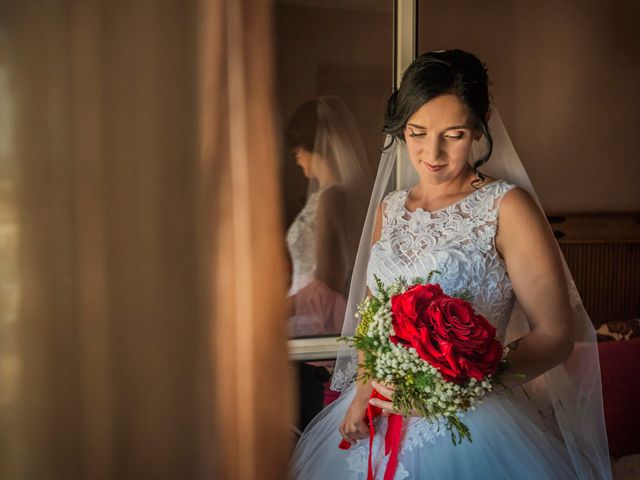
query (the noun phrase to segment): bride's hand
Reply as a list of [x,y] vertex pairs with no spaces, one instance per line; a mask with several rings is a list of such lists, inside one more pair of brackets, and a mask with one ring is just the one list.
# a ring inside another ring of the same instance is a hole
[[339,431],[343,438],[350,443],[354,443],[358,440],[366,438],[369,436],[369,428],[364,419],[368,406],[369,395],[363,395],[359,392],[355,397],[350,405],[344,418],[339,428]]
[[[385,401],[381,399],[371,399],[369,403],[382,409],[381,415],[386,417],[392,414],[403,415],[403,413],[398,411],[394,408],[392,403],[395,387],[384,383],[373,381],[372,384],[373,388],[385,397],[390,399],[390,401]],[[410,414],[410,416],[421,416],[414,409]]]

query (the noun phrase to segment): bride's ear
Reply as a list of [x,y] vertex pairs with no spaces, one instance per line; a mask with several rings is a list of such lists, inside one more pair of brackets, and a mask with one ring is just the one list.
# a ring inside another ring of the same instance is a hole
[[474,134],[474,140],[476,141],[480,141],[483,135],[483,133],[481,129],[477,129]]
[[[489,108],[485,116],[486,123],[488,124],[491,116],[492,111],[491,108]],[[483,132],[479,131],[475,134],[474,139],[474,140],[478,141],[482,138]]]

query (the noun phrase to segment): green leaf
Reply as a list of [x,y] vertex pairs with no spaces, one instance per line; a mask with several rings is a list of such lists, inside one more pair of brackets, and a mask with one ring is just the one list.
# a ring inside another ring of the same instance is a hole
[[441,274],[441,272],[436,270],[431,270],[428,275],[425,283],[431,283],[432,278],[434,274]]

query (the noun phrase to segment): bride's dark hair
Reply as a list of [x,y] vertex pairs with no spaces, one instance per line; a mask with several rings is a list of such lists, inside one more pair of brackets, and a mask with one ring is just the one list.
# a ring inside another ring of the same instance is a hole
[[385,114],[383,131],[397,139],[404,140],[404,128],[409,118],[423,105],[430,100],[442,94],[455,94],[470,112],[474,128],[482,130],[488,142],[488,151],[474,163],[474,170],[482,179],[483,177],[476,169],[488,161],[493,149],[493,139],[485,117],[490,106],[487,70],[482,62],[473,54],[457,49],[427,52],[416,58],[404,72],[400,87],[388,100]]
[[285,141],[286,147],[290,150],[296,147],[302,147],[310,152],[314,152],[318,122],[318,99],[313,99],[307,101],[298,108],[292,116],[285,132]]

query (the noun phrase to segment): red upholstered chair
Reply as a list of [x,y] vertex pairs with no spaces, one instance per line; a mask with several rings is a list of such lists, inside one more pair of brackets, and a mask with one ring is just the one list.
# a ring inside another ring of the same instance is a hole
[[615,458],[636,454],[640,454],[640,337],[629,340],[600,342],[598,345],[602,378],[604,411],[610,451],[610,455]]

